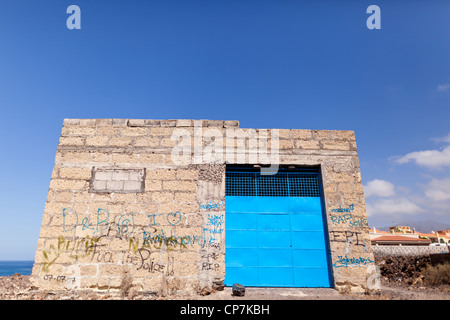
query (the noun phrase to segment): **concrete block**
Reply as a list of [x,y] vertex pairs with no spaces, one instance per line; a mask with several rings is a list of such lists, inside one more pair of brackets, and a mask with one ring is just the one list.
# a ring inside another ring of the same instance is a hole
[[150,191],[162,190],[162,181],[160,180],[145,180],[145,190]]
[[50,189],[57,190],[80,190],[85,188],[87,182],[83,180],[74,180],[56,179],[52,179],[50,183]]
[[350,150],[350,145],[348,141],[342,140],[344,141],[335,140],[333,141],[321,141],[321,145],[323,149],[328,150],[341,150],[345,151]]
[[150,130],[150,135],[153,136],[171,136],[172,130],[172,128],[170,127],[152,127]]
[[196,193],[178,192],[176,192],[175,195],[175,201],[180,202],[192,202],[196,201]]
[[280,140],[279,143],[279,149],[293,149],[294,147],[294,141],[292,140]]
[[114,154],[113,152],[112,157],[112,162],[123,163],[129,164],[133,163],[137,163],[137,155],[135,154]]
[[228,121],[224,121],[224,128],[239,128],[239,121],[233,120],[226,120]]
[[181,207],[181,211],[185,213],[195,213],[199,212],[199,205],[196,203],[190,203],[188,204],[183,204]]
[[113,192],[116,191],[122,191],[124,186],[124,181],[107,181],[106,184],[106,190]]
[[122,170],[118,171],[113,171],[112,174],[112,180],[120,181],[123,180],[128,180],[130,175],[130,172],[127,170]]
[[142,183],[143,182],[137,181],[124,181],[123,190],[126,191],[132,191],[139,192],[141,191]]
[[160,120],[145,120],[145,126],[150,127],[159,127],[160,125]]
[[291,130],[292,138],[295,139],[299,139],[308,140],[312,139],[312,130],[300,129],[293,129]]
[[90,162],[91,160],[91,154],[90,152],[82,151],[66,151],[61,157],[61,161],[67,164],[72,163],[83,163]]
[[140,154],[139,158],[139,162],[142,164],[162,164],[163,162],[163,155],[159,154]]
[[96,131],[96,128],[94,127],[76,126],[72,126],[74,127],[70,127],[68,131],[70,137],[71,136],[91,136],[95,135]]
[[98,126],[108,126],[112,125],[112,119],[96,119],[96,121],[95,125]]
[[128,119],[112,119],[112,124],[116,126],[126,126],[128,121]]
[[173,200],[173,194],[170,192],[153,192],[151,198],[152,196],[152,201],[160,203],[168,202]]
[[127,125],[130,127],[141,127],[145,126],[145,120],[141,119],[129,119]]
[[102,276],[117,276],[119,279],[119,286],[120,284],[121,279],[120,275],[122,275],[126,273],[126,272],[130,272],[130,266],[128,265],[107,264],[106,264],[100,264],[99,267],[99,275]]
[[160,143],[161,148],[171,148],[171,149],[177,145],[179,143],[175,140],[170,139],[172,138],[163,138]]
[[117,127],[99,127],[98,126],[96,135],[99,136],[118,136],[119,134],[119,128]]
[[131,145],[132,139],[133,138],[127,137],[114,137],[109,139],[109,146],[116,147],[125,147]]
[[176,125],[176,120],[160,120],[160,126],[163,127],[175,127]]
[[134,141],[134,146],[137,147],[158,147],[160,142],[160,138],[158,137],[147,137],[145,138],[136,138]]
[[296,148],[303,149],[320,149],[319,141],[311,140],[295,140],[295,144]]
[[98,266],[96,265],[81,265],[80,268],[80,274],[82,274],[84,276],[97,276]]
[[78,121],[80,121],[79,125],[82,126],[95,126],[96,124],[96,119],[81,119]]
[[[179,204],[171,202],[161,202],[159,206],[158,212],[162,214],[166,214],[173,213],[180,211],[181,208]],[[161,225],[166,225],[167,227],[168,223],[167,220],[163,220],[162,222],[161,220]],[[168,232],[169,232],[170,235],[170,229]]]
[[330,182],[357,182],[358,180],[358,176],[355,175],[355,174],[347,172],[332,172],[332,171],[328,173],[328,178]]
[[291,130],[287,129],[279,129],[279,139],[291,139]]
[[129,173],[129,177],[128,179],[132,181],[143,181],[144,175],[144,170],[130,170]]
[[96,171],[94,177],[95,181],[102,180],[112,180],[113,171]]
[[63,121],[63,125],[66,126],[75,126],[80,124],[80,119],[64,119]]
[[175,180],[175,170],[147,170],[146,177],[146,179],[153,180]]
[[144,136],[148,135],[148,128],[144,127],[125,127],[121,129],[121,136]]
[[89,180],[91,177],[91,173],[92,169],[90,168],[60,168],[59,173],[59,177],[63,179],[76,179]]
[[187,181],[163,181],[163,188],[164,190],[175,191],[196,191],[196,184],[195,182]]
[[59,145],[62,146],[83,146],[84,144],[84,138],[78,137],[61,137],[59,141]]
[[95,180],[92,184],[92,189],[97,191],[102,190],[106,190],[106,181],[110,181],[108,180]]
[[61,191],[59,192],[55,192],[54,202],[71,202],[73,197],[73,192],[71,191]]
[[334,131],[331,131],[333,140],[349,140],[354,141],[355,139],[355,135],[354,131],[348,130],[336,131],[338,130],[333,130]]
[[313,133],[313,138],[317,140],[331,140],[331,131],[327,130],[314,130]]
[[193,125],[192,120],[182,119],[178,120],[176,120],[176,127],[191,127]]
[[135,203],[136,199],[136,195],[131,193],[123,194],[118,193],[115,193],[114,192],[113,197],[114,202],[119,203]]
[[[143,192],[136,195],[136,203],[145,204],[149,203],[151,200],[151,192]],[[145,191],[145,188],[144,189]]]
[[110,155],[108,153],[96,152],[92,154],[92,161],[95,162],[109,162],[110,160]]
[[198,178],[198,171],[196,170],[178,170],[177,169],[176,174],[177,179],[182,180],[197,180]]
[[86,140],[86,146],[106,146],[108,142],[109,137],[107,136],[98,136],[94,137],[87,137]]
[[224,124],[224,121],[214,120],[208,120],[206,124],[207,127],[216,127],[223,128]]

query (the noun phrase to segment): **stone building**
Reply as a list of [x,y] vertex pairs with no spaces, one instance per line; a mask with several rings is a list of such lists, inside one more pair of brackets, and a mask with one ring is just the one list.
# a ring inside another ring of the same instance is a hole
[[64,290],[119,290],[124,280],[130,281],[134,290],[170,294],[197,292],[222,283],[229,285],[239,283],[245,286],[349,288],[353,291],[365,291],[374,263],[354,131],[289,129],[242,129],[237,121],[195,120],[69,119],[65,119],[63,124],[43,217],[32,276],[35,286],[43,289]]

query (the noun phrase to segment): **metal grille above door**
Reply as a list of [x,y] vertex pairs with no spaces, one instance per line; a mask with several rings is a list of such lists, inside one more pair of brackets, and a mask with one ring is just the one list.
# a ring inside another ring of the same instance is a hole
[[286,197],[320,197],[320,188],[318,173],[284,172],[280,172],[274,175],[261,175],[257,172],[226,172],[226,196],[263,196]]

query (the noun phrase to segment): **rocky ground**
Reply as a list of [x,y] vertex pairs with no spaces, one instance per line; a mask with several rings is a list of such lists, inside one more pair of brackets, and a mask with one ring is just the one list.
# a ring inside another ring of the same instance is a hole
[[218,291],[210,291],[199,294],[194,294],[190,296],[159,296],[152,293],[137,293],[132,290],[125,296],[118,292],[73,292],[69,291],[59,292],[40,291],[32,288],[30,280],[30,276],[24,276],[17,274],[9,277],[0,277],[0,300],[167,300],[171,299],[196,300],[450,300],[450,286],[446,285],[442,285],[437,287],[427,287],[420,284],[409,284],[398,281],[389,281],[383,277],[381,281],[381,290],[375,294],[353,294],[341,293],[333,289],[315,288],[246,288],[244,297],[232,296],[232,289],[228,287]]

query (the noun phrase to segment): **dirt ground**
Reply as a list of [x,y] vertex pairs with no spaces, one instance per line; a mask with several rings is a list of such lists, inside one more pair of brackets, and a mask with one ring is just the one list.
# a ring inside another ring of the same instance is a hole
[[152,293],[137,293],[132,291],[125,297],[121,296],[120,292],[73,292],[69,291],[57,292],[40,291],[32,288],[30,280],[30,276],[23,276],[18,274],[8,277],[0,277],[0,300],[236,300],[234,301],[243,300],[450,300],[450,286],[442,286],[434,288],[418,286],[403,285],[388,283],[382,281],[381,290],[375,294],[353,294],[341,293],[334,289],[322,288],[246,288],[244,297],[232,296],[232,287],[226,287],[221,291],[215,291],[205,295],[196,294],[185,296],[175,295],[159,296]]

